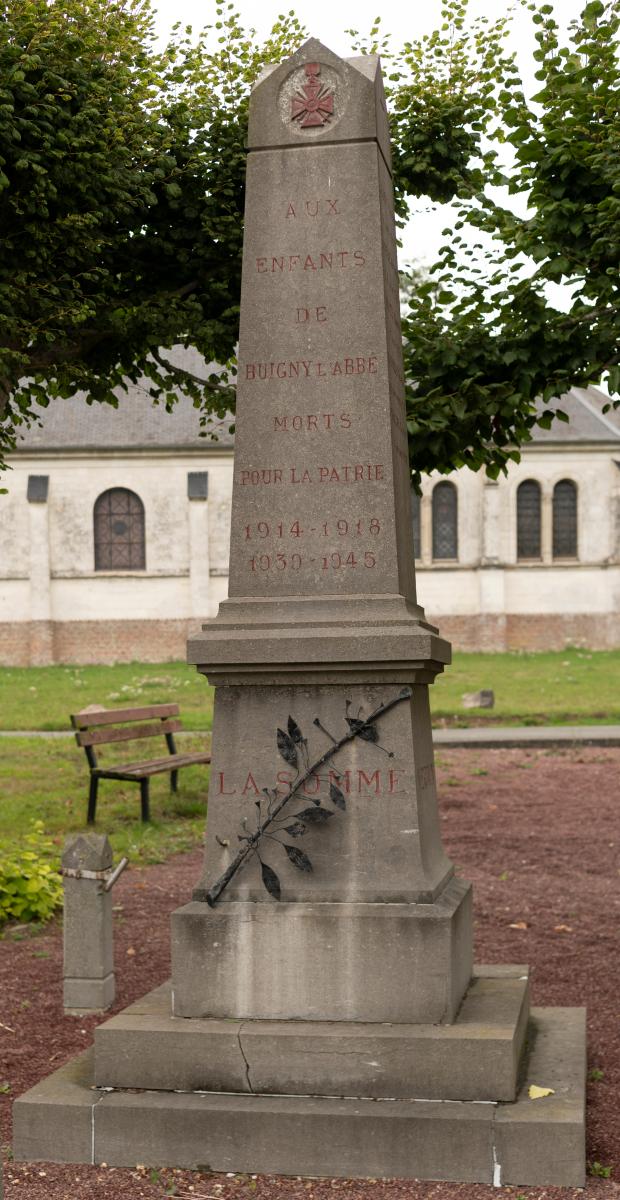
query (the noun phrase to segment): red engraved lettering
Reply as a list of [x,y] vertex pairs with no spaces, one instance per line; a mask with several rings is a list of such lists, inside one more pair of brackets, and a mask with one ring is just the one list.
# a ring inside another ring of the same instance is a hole
[[289,272],[294,270],[301,260],[300,255],[294,254],[289,256],[288,263],[288,268]]
[[345,374],[349,375],[354,373],[354,363],[352,358],[345,358],[344,362],[345,364]]
[[339,200],[332,200],[328,199],[327,202],[328,206],[327,215],[340,215],[337,206]]
[[267,263],[267,259],[262,257],[256,259],[257,273],[263,273],[268,270]]
[[236,789],[229,791],[226,790],[224,784],[224,772],[218,772],[219,788],[218,795],[232,795],[236,794]]
[[328,479],[329,475],[329,467],[319,467],[319,482],[324,482]]
[[287,786],[288,785],[289,787],[292,781],[292,776],[287,772],[282,770],[277,773],[276,780],[277,783]]
[[311,255],[307,255],[303,267],[304,270],[311,270],[316,271],[317,267]]
[[345,260],[349,255],[349,251],[344,250],[336,252],[338,257],[340,258],[340,264],[343,269],[346,265]]
[[271,271],[272,273],[278,270],[281,272],[284,270],[284,257],[272,257],[271,262]]
[[276,374],[278,378],[282,379],[287,378],[288,374],[286,364],[285,362],[281,362],[277,364],[276,370]]
[[326,253],[320,252],[320,268],[322,269],[326,267],[332,268],[333,264],[333,252]]
[[246,380],[254,380],[256,372],[255,371],[255,364],[246,364]]
[[337,773],[332,770],[329,771],[328,781],[331,785],[332,781],[343,790],[346,794],[350,794],[350,771],[348,768],[346,771]]
[[327,321],[327,311],[326,306],[318,306],[316,309],[316,319],[318,323],[323,323]]
[[337,360],[332,366],[332,375],[336,376],[337,375],[342,375],[342,369],[339,362]]
[[286,217],[296,217],[295,209],[293,203],[289,202],[288,208],[286,213]]
[[363,267],[366,261],[364,256],[360,250],[355,251],[353,256],[355,265],[358,266]]
[[295,323],[300,324],[309,322],[310,316],[310,311],[306,308],[296,308],[296,318]]
[[323,368],[323,362],[318,362],[314,365],[316,365],[317,370],[316,372],[318,377],[325,377],[325,372]]
[[344,413],[340,415],[340,424],[342,428],[347,429],[351,428],[352,420],[350,414]]
[[307,417],[307,424],[308,430],[317,430],[317,416],[310,414]]
[[368,362],[368,372],[371,374],[377,374],[377,361],[378,361],[376,356],[370,356]]
[[258,788],[254,778],[251,772],[248,774],[246,782],[242,791],[242,795],[246,795],[252,788],[255,795],[258,796],[261,794]]
[[293,416],[291,423],[293,430],[298,431],[302,428],[303,424],[302,416],[298,415]]
[[280,417],[276,416],[274,419],[274,432],[287,431],[287,416]]
[[380,794],[380,785],[379,770],[377,770],[369,777],[362,769],[358,769],[358,791],[361,791],[362,784],[371,787],[374,781],[374,789],[376,795]]
[[364,357],[357,357],[356,361],[356,365],[357,373],[361,374],[365,373],[366,369],[366,361]]
[[396,772],[391,768],[388,775],[389,787],[389,793],[394,794],[398,789],[399,782]]
[[363,481],[364,469],[362,465],[355,465],[355,481]]
[[[321,781],[317,775],[311,775],[303,786],[303,790],[306,795],[315,795],[320,791]],[[315,786],[311,789],[309,787],[310,782],[314,782]]]
[[306,212],[308,216],[313,217],[317,217],[319,210],[319,200],[311,201],[306,200],[305,204]]

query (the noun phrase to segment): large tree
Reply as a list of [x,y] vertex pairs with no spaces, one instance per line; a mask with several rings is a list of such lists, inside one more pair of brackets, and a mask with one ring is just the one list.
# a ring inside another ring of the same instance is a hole
[[[230,4],[196,42],[179,30],[161,53],[153,47],[151,0],[3,0],[0,29],[0,405],[5,450],[33,404],[83,390],[90,401],[111,401],[120,382],[144,375],[155,398],[171,405],[180,386],[207,412],[223,413],[235,400],[225,380],[200,381],[170,363],[164,349],[178,343],[197,346],[207,360],[229,361],[236,341],[243,209],[244,145],[249,90],[263,63],[287,57],[307,35],[293,15],[281,19],[264,45],[244,29]],[[535,396],[551,401],[572,386],[606,379],[612,394],[620,391],[619,285],[620,209],[618,58],[620,0],[592,0],[562,46],[551,5],[528,4],[537,40],[539,92],[526,100],[514,59],[505,47],[508,19],[468,22],[465,0],[447,0],[441,27],[431,35],[394,50],[377,25],[359,49],[382,52],[386,66],[395,155],[397,207],[403,218],[411,196],[449,204],[445,245],[427,281],[413,280],[404,326],[412,471],[449,470],[464,464],[496,474],[529,438],[536,420],[551,421],[555,406],[536,416]],[[472,231],[483,231],[480,245],[473,244]]]

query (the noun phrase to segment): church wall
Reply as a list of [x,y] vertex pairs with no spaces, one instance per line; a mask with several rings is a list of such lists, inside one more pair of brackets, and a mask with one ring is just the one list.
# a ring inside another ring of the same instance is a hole
[[[137,451],[125,454],[52,451],[15,455],[5,482],[10,494],[0,497],[0,662],[18,665],[51,662],[159,661],[184,658],[186,637],[197,631],[227,595],[232,477],[232,451]],[[620,458],[619,445],[584,446],[533,444],[498,482],[464,469],[449,476],[457,495],[458,559],[432,560],[432,493],[441,476],[426,478],[420,516],[422,547],[417,563],[418,596],[429,617],[458,650],[558,649],[570,643],[596,648],[620,647],[620,473],[614,460]],[[93,507],[98,494],[113,486],[132,489],[144,503],[146,531],[146,570],[94,571]],[[555,483],[569,477],[578,485],[578,560],[554,561],[552,557],[552,499]],[[536,478],[542,489],[542,560],[516,561],[516,494],[520,482]],[[49,475],[47,503],[29,503],[26,498],[28,475]],[[208,472],[208,500],[188,500],[188,472]]]
[[[186,638],[214,613],[227,592],[232,464],[232,451],[203,451],[194,452],[72,453],[53,452],[13,456],[13,470],[7,478],[9,494],[0,498],[0,662],[15,666],[53,662],[161,661],[184,658]],[[144,569],[95,570],[93,510],[97,497],[110,488],[124,488],[138,495],[144,507],[146,565]],[[188,499],[188,473],[208,473],[208,499]],[[46,502],[27,501],[28,477],[35,475],[49,477]]]

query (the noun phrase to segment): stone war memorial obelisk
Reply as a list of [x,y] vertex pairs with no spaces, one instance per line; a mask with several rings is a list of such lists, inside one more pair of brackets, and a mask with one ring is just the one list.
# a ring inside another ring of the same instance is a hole
[[[526,966],[473,966],[471,885],[456,876],[440,840],[427,687],[449,661],[449,649],[417,605],[411,530],[410,485],[388,126],[378,58],[343,60],[312,39],[286,62],[266,71],[253,91],[250,111],[229,598],[189,648],[189,658],[216,688],[205,862],[192,899],[172,916],[172,980],[96,1029],[95,1049],[37,1086],[15,1105],[16,1157],[211,1168],[216,1171],[436,1179],[493,1183],[584,1185],[585,1016],[582,1009],[532,1009]],[[540,1100],[529,1097],[531,1083],[548,1091]]]

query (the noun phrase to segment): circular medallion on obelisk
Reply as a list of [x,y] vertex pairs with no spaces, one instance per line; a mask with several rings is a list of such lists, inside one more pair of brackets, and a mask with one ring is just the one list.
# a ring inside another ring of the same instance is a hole
[[283,82],[278,97],[278,109],[283,123],[290,129],[294,129],[303,137],[311,138],[325,133],[338,122],[344,107],[344,101],[342,81],[334,68],[326,64],[314,61],[305,63],[292,72]]

